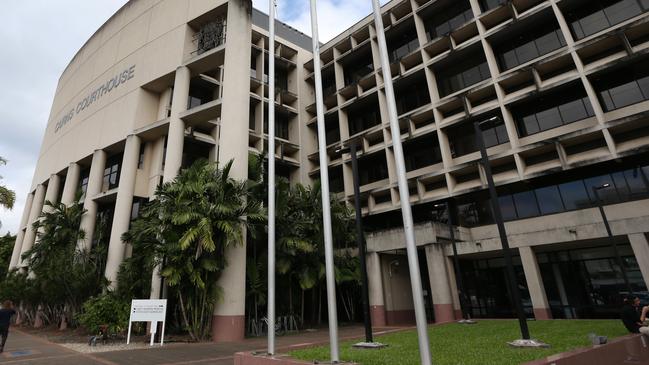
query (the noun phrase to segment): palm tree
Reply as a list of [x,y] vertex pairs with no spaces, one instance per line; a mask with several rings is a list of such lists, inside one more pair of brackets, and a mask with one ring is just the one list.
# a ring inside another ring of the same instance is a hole
[[37,243],[22,256],[28,263],[29,270],[33,274],[31,278],[32,284],[41,294],[38,302],[31,305],[44,308],[45,322],[50,323],[58,319],[65,320],[73,319],[86,299],[101,292],[106,285],[103,275],[102,254],[93,250],[86,252],[78,250],[78,242],[85,238],[85,232],[79,228],[82,216],[86,213],[80,201],[81,194],[77,194],[77,200],[68,206],[62,203],[45,202],[46,208],[32,227],[37,232],[38,238]]
[[[7,209],[12,209],[15,202],[15,192],[3,185],[0,185],[0,206],[4,207]],[[0,165],[5,165],[7,162],[7,160],[0,156]],[[0,176],[0,180],[3,178]],[[1,228],[1,221],[0,226]]]
[[224,253],[230,247],[242,244],[246,228],[263,224],[264,218],[260,204],[251,197],[248,182],[239,182],[230,177],[231,161],[221,168],[204,160],[199,160],[179,174],[175,180],[160,187],[156,193],[157,198],[144,208],[142,214],[123,238],[133,244],[134,252],[140,252],[143,246],[149,248],[148,253],[162,264],[161,274],[178,300],[184,326],[194,340],[205,339],[210,332],[212,309],[216,301],[220,299],[220,289],[216,284],[218,277],[227,264]]

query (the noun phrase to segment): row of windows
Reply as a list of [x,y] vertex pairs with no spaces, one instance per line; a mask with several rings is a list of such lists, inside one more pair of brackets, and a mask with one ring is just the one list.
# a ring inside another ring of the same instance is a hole
[[[611,186],[599,190],[598,196],[604,204],[611,204],[646,197],[649,192],[649,166],[643,166],[588,178],[575,180],[559,184],[547,186],[501,195],[498,202],[505,220],[512,220],[521,219],[585,208],[596,206],[597,202],[593,188],[600,187],[607,183]],[[458,210],[465,226],[474,226],[494,223],[488,199],[476,199],[475,201],[459,205]]]
[[384,153],[376,153],[371,155],[360,158],[358,160],[359,185],[364,185],[388,178],[388,171],[387,164]]
[[[540,31],[527,32],[522,35],[516,40],[509,40],[506,45],[497,55],[501,70],[507,70],[532,60],[553,51],[566,45],[566,44],[560,29],[554,29],[548,32],[546,27],[539,27]],[[554,27],[556,24],[549,24]]]
[[[509,106],[519,137],[524,137],[552,129],[594,116],[594,110],[581,83],[577,81],[570,84],[553,89],[536,97],[525,99]],[[598,94],[601,104],[605,111],[610,111],[644,101],[649,99],[649,69],[645,58],[630,64],[589,77],[593,82],[593,86]],[[471,123],[465,122],[446,129],[454,157],[477,151]],[[426,83],[421,81],[410,87],[397,90],[397,105],[399,114],[406,113],[430,102]],[[351,109],[348,114],[350,135],[354,135],[380,123],[380,110],[374,106],[370,107]],[[503,123],[483,131],[485,145],[489,147],[509,142],[507,131]],[[340,139],[337,123],[333,123],[337,136],[331,141],[336,141]],[[487,119],[484,115],[481,119]]]
[[412,32],[408,32],[397,36],[388,49],[389,59],[391,63],[399,60],[405,56],[413,52],[419,48],[419,42],[416,33]]
[[646,59],[629,66],[624,65],[617,70],[610,71],[594,77],[593,85],[598,92],[599,99],[605,111],[610,111],[640,102],[645,100],[649,100],[649,67],[646,66]]
[[594,114],[591,104],[582,87],[578,86],[553,92],[551,95],[540,97],[512,107],[512,115],[516,121],[519,134],[522,137],[537,133],[564,125],[593,116]]
[[376,107],[371,107],[369,108],[360,109],[356,110],[354,109],[349,111],[348,116],[349,134],[353,135],[360,132],[370,128],[381,123],[380,110]]
[[451,66],[441,71],[436,72],[440,94],[443,97],[482,81],[491,77],[488,66],[483,54],[473,54],[463,58],[463,60],[455,63]]
[[573,34],[576,39],[581,39],[596,33],[640,14],[649,9],[649,0],[590,0],[574,6],[574,9],[566,10],[566,17],[570,25]]
[[429,41],[435,38],[446,35],[473,19],[473,14],[469,1],[458,1],[449,8],[444,9],[444,11],[435,13],[425,25]]

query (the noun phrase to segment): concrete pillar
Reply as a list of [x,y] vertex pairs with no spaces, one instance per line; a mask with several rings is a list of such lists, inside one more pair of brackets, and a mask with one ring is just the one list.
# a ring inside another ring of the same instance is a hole
[[455,320],[455,315],[453,305],[451,289],[449,283],[449,276],[447,270],[445,256],[443,246],[438,244],[426,245],[425,250],[431,290],[436,323],[450,322]]
[[637,233],[628,235],[629,240],[637,262],[642,274],[646,286],[649,288],[649,243],[647,237],[644,233]]
[[[219,142],[219,159],[224,163],[230,160],[234,161],[230,174],[233,179],[240,180],[247,179],[248,161],[248,126],[247,118],[241,119],[241,110],[249,110],[249,83],[241,81],[249,79],[249,62],[251,55],[251,48],[247,46],[250,42],[251,32],[251,16],[245,2],[237,1],[229,1],[227,13],[227,29],[225,59],[224,58],[223,105],[221,123],[221,134]],[[223,300],[216,303],[212,323],[212,339],[216,342],[238,341],[244,339],[245,327],[245,300],[246,256],[245,231],[242,236],[244,241],[241,245],[229,248],[224,252],[228,263],[217,284],[223,289]]]
[[536,256],[531,247],[519,247],[519,253],[532,303],[534,315],[537,320],[543,320],[552,319],[552,314],[548,302]]
[[[165,137],[160,137],[152,144],[149,171],[148,197],[151,201],[156,198],[155,193],[160,182],[160,178],[163,174],[164,151]],[[157,119],[160,120],[167,118],[170,106],[172,93],[172,89],[168,87],[160,96]],[[161,287],[162,279],[160,275],[160,265],[157,265],[152,272],[150,299],[161,299]]]
[[[61,180],[60,176],[56,174],[51,174],[46,191],[45,197],[45,201],[49,201],[52,205],[58,203],[58,199],[60,188],[60,184]],[[52,211],[52,208],[45,206],[43,209],[44,212]]]
[[44,200],[45,196],[45,192],[46,188],[43,184],[39,184],[36,188],[30,211],[26,229],[19,256],[18,262],[19,262],[18,266],[23,268],[26,264],[22,259],[23,254],[31,248],[35,240],[36,236],[36,232],[32,227],[33,223],[37,220],[42,210]]
[[386,326],[386,320],[385,301],[383,291],[383,287],[380,256],[378,252],[368,252],[366,260],[367,262],[368,282],[369,290],[369,300],[371,320],[372,325],[376,327]]
[[23,241],[25,234],[25,226],[27,225],[34,197],[34,193],[30,193],[27,197],[20,224],[12,254],[10,263],[9,270],[16,268],[20,261],[20,257]]
[[445,259],[449,280],[448,280],[451,291],[454,313],[456,319],[462,318],[462,313],[459,296],[458,289],[457,280],[455,274],[454,267],[454,263],[452,257],[445,257]]
[[172,88],[167,88],[160,94],[159,101],[157,116],[157,120],[161,120],[166,119],[170,110],[171,99],[172,93]]
[[88,183],[85,196],[84,205],[86,212],[82,218],[80,227],[85,233],[85,238],[79,244],[79,250],[89,251],[91,247],[94,233],[98,204],[92,199],[101,192],[103,180],[103,176],[106,162],[106,152],[102,150],[96,150],[93,155],[92,163],[90,169]]
[[74,162],[69,165],[65,182],[61,199],[61,202],[67,206],[73,203],[76,197],[77,192],[79,187],[80,171],[80,166]]
[[121,264],[123,260],[126,246],[121,239],[122,234],[128,230],[130,222],[133,199],[140,147],[140,138],[135,135],[129,135],[126,140],[126,144],[120,171],[119,187],[116,199],[114,214],[108,250],[108,254],[106,263],[105,276],[108,281],[111,288],[117,287],[117,275]]
[[180,113],[187,110],[187,102],[189,93],[190,81],[190,70],[185,66],[177,67],[175,78],[173,94],[173,102],[171,107],[171,111],[167,141],[167,148],[163,178],[164,182],[172,181],[178,174],[182,164],[182,159],[184,143],[184,130],[185,128],[184,121],[179,118]]
[[[164,136],[155,141],[151,150],[151,164],[149,170],[149,181],[148,194],[150,201],[156,198],[155,194],[162,174],[162,166],[164,150]],[[160,267],[156,266],[152,273],[150,299],[160,299],[160,289],[162,280],[160,274]]]

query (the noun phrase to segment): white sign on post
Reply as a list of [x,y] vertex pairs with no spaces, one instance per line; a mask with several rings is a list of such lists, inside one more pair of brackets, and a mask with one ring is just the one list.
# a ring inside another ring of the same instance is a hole
[[157,322],[162,321],[162,332],[160,338],[160,345],[163,346],[165,325],[167,299],[149,300],[138,300],[136,299],[132,300],[127,339],[127,344],[130,344],[130,339],[132,324],[134,322],[151,322],[150,329],[151,338],[150,341],[150,346],[153,346],[154,336],[157,330]]

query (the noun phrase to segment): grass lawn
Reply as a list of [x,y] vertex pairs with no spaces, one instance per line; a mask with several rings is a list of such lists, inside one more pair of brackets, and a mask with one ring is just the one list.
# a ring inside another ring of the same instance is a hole
[[[521,337],[517,320],[479,320],[478,324],[470,325],[462,325],[454,323],[429,327],[429,335],[434,365],[493,365],[518,364],[580,347],[588,346],[590,342],[587,335],[591,333],[608,336],[609,339],[627,334],[620,320],[553,320],[528,322],[532,338],[540,340],[552,346],[546,349],[521,349],[511,348],[505,343]],[[353,349],[351,345],[359,341],[350,341],[340,342],[340,356],[342,361],[351,361],[366,365],[419,364],[419,358],[416,331],[410,330],[377,337],[374,340],[390,345],[382,350]],[[293,351],[289,353],[292,357],[308,361],[329,359],[329,346]]]

